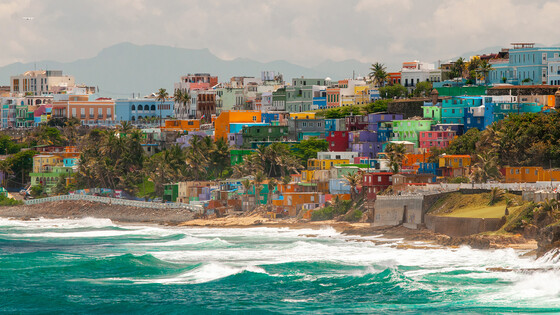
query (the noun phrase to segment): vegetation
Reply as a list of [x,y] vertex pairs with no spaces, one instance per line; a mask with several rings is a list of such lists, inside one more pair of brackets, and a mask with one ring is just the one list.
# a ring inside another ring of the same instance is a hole
[[413,92],[413,94],[415,97],[419,97],[421,96],[425,97],[429,96],[433,88],[432,87],[432,83],[430,82],[419,82]]
[[341,107],[337,107],[325,110],[325,111],[320,114],[324,114],[324,118],[328,119],[332,119],[345,118],[346,116],[355,115],[361,115],[362,113],[359,107],[351,106],[345,106]]
[[389,159],[390,168],[391,168],[394,174],[398,173],[405,157],[406,151],[405,146],[402,144],[388,143],[385,148],[385,153],[387,154],[387,158]]
[[395,84],[395,85],[383,87],[379,89],[380,95],[382,98],[387,99],[393,99],[406,97],[408,93],[406,88],[403,86],[399,84]]
[[299,141],[301,142],[293,146],[293,155],[297,157],[302,165],[307,165],[307,161],[312,158],[316,158],[318,152],[323,152],[328,150],[328,142],[324,140],[313,137],[306,140]]
[[373,64],[372,63],[370,70],[369,76],[376,85],[381,87],[385,86],[385,84],[389,76],[384,65],[378,62],[377,62]]
[[388,107],[388,105],[391,101],[392,100],[384,99],[380,99],[382,100],[377,100],[369,104],[365,107],[365,109],[367,113],[371,113],[386,112]]
[[23,203],[23,201],[14,199],[13,198],[9,198],[6,196],[2,194],[0,196],[0,206],[13,206],[22,205]]
[[[504,216],[506,207],[510,208],[515,213],[520,207],[524,205],[520,196],[511,194],[501,190],[493,196],[491,192],[487,193],[462,195],[460,192],[452,193],[438,200],[427,212],[433,215],[459,217],[482,218],[500,218]],[[497,196],[500,198],[490,205],[490,201]],[[507,200],[510,200],[508,204]]]

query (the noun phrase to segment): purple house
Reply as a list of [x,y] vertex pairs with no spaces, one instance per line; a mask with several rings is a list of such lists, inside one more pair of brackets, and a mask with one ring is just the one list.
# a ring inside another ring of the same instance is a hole
[[202,131],[190,131],[189,133],[180,137],[176,139],[176,143],[180,145],[182,149],[183,148],[186,148],[190,146],[190,141],[195,135],[199,136],[203,138],[205,137],[209,137],[209,136],[206,132]]
[[373,113],[368,115],[368,130],[373,131],[378,131],[379,123],[385,122],[389,122],[395,120],[402,120],[404,115],[400,114],[378,113]]

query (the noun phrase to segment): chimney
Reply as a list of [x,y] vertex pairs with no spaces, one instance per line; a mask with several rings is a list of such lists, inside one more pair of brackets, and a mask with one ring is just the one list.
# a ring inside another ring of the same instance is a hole
[[438,102],[438,98],[439,94],[437,90],[435,89],[434,88],[430,94],[432,102],[432,105],[436,106]]

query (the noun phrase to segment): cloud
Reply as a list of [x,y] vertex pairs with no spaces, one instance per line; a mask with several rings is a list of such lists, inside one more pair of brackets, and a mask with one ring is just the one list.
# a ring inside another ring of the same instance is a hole
[[[560,30],[554,23],[560,5],[557,1],[535,0],[531,1],[511,0],[442,0],[350,0],[342,2],[331,0],[228,0],[163,0],[158,2],[146,0],[100,0],[76,1],[44,0],[40,1],[20,0],[0,2],[0,36],[4,41],[3,52],[0,56],[0,64],[47,59],[67,61],[94,56],[103,48],[121,42],[131,42],[137,44],[156,44],[198,49],[206,47],[221,58],[248,58],[264,61],[283,59],[304,65],[315,65],[327,59],[337,60],[354,59],[370,63],[381,61],[394,70],[403,61],[418,59],[430,62],[455,57],[465,52],[495,46],[506,46],[515,41],[529,41],[550,45],[558,41]],[[20,16],[36,16],[34,20],[27,24]]]

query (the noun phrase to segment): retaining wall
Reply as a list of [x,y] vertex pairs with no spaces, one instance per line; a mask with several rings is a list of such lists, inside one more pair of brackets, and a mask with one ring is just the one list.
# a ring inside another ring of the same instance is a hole
[[504,223],[502,219],[494,218],[472,218],[450,217],[427,215],[425,217],[425,223],[427,228],[437,233],[445,234],[451,236],[466,236],[479,233],[498,230]]

